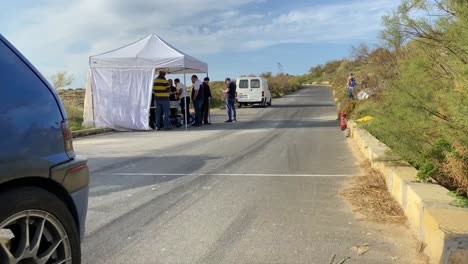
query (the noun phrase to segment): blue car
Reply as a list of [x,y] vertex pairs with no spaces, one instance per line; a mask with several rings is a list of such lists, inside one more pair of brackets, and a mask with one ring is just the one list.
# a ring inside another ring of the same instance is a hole
[[57,94],[47,81],[12,44],[0,34],[0,218],[0,264],[27,263],[41,264],[58,263],[81,263],[80,243],[84,236],[84,230],[88,201],[89,172],[86,159],[75,155],[66,113]]

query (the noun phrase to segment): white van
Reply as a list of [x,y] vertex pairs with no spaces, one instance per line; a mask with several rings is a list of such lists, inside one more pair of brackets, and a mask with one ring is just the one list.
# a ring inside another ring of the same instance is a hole
[[272,97],[270,89],[268,82],[266,78],[258,77],[242,77],[237,80],[236,100],[239,106],[239,108],[247,105],[258,104],[264,107],[272,105]]

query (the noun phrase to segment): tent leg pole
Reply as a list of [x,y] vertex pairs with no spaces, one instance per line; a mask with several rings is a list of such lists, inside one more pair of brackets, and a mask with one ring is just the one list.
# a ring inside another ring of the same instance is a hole
[[185,95],[187,95],[183,98],[184,102],[184,109],[185,129],[187,133],[188,127],[188,121],[187,113],[189,112],[188,109],[187,99],[186,99],[188,94],[187,93],[186,73],[186,70],[184,67],[184,77]]

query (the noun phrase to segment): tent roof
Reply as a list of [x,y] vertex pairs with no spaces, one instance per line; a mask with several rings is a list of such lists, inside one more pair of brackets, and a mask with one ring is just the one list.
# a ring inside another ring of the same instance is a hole
[[150,34],[144,38],[120,48],[104,53],[90,57],[90,67],[95,68],[99,67],[112,68],[149,68],[164,69],[169,73],[183,73],[184,69],[188,73],[208,73],[208,68],[207,64],[188,55],[175,48],[155,34]]

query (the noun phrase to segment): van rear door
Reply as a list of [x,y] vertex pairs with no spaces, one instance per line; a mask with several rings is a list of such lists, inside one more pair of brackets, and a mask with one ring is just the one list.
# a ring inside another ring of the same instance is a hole
[[261,80],[259,79],[240,79],[238,85],[238,96],[237,98],[238,102],[253,103],[261,102],[262,98]]
[[250,92],[249,99],[250,99],[255,102],[261,102],[262,100],[262,84],[260,79],[251,79],[250,82]]

